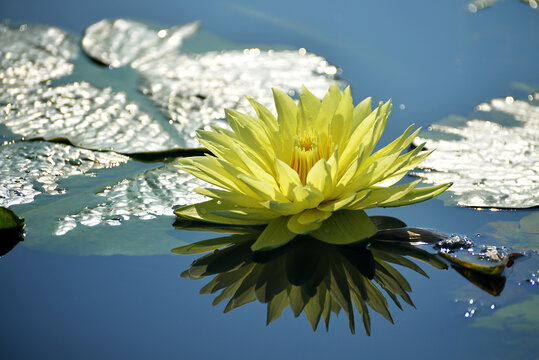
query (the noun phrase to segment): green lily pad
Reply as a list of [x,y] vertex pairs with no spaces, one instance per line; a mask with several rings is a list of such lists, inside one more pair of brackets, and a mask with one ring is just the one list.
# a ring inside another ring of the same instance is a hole
[[56,27],[39,25],[23,25],[16,27],[0,23],[0,101],[13,87],[28,86],[34,86],[47,80],[71,74],[74,66],[68,61],[79,54],[76,38]]
[[92,176],[94,171],[99,169],[116,167],[128,161],[128,157],[112,152],[99,152],[77,148],[67,145],[38,141],[34,142],[17,142],[0,146],[0,206],[9,206],[28,203],[33,201],[35,196],[42,194],[57,195],[67,191],[59,187],[59,180],[78,175]]
[[108,187],[103,191],[96,194],[99,199],[99,204],[95,206],[86,206],[78,212],[59,219],[55,231],[55,235],[63,235],[72,230],[79,225],[93,226],[100,225],[119,225],[133,217],[143,220],[153,219],[158,216],[174,216],[173,207],[179,205],[185,205],[203,201],[207,198],[194,192],[195,188],[207,185],[203,181],[177,169],[173,163],[169,163],[161,167],[147,171],[131,179],[125,179],[114,185]]
[[188,146],[168,123],[162,124],[140,109],[138,105],[129,101],[122,92],[113,92],[110,88],[100,89],[86,82],[76,82],[62,86],[51,87],[42,85],[30,88],[23,88],[10,99],[5,106],[1,107],[0,120],[9,130],[28,139],[65,140],[78,147],[102,151],[113,151],[124,154],[158,152],[182,148]]
[[291,94],[299,94],[303,84],[317,96],[322,97],[332,83],[337,81],[343,89],[346,82],[337,79],[339,70],[321,57],[307,52],[303,49],[297,50],[263,50],[256,48],[242,51],[234,50],[230,51],[208,52],[201,54],[179,54],[169,55],[136,67],[142,79],[139,86],[140,91],[149,97],[165,116],[171,119],[172,124],[184,138],[191,139],[190,147],[200,147],[195,138],[196,129],[207,128],[213,124],[226,126],[226,122],[220,122],[224,117],[224,109],[230,109],[254,115],[254,112],[245,95],[252,97],[269,109],[275,111],[271,88],[275,87]]
[[197,31],[200,24],[196,22],[168,29],[152,30],[146,25],[139,22],[127,19],[121,19],[111,20],[105,19],[86,27],[81,43],[84,53],[103,64],[114,68],[129,64],[136,67],[144,63],[177,51],[184,39]]
[[[428,130],[414,140],[415,145],[426,142],[426,148],[437,149],[418,167],[425,171],[417,171],[412,174],[421,177],[428,183],[453,182],[453,186],[447,191],[452,195],[440,197],[450,204],[461,206],[505,208],[529,208],[539,206],[539,174],[536,167],[539,162],[539,106],[533,101],[521,101],[508,97],[504,99],[494,99],[488,103],[483,103],[477,106],[477,112],[472,115],[475,119],[462,121],[431,125]],[[487,117],[489,120],[481,120],[477,117]]]

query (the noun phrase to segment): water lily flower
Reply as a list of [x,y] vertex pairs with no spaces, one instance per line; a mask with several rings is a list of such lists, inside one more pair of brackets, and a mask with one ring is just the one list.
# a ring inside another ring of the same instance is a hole
[[420,129],[412,133],[412,125],[393,142],[374,152],[375,147],[386,125],[392,102],[380,103],[376,109],[371,110],[371,99],[367,98],[354,107],[350,87],[342,93],[334,83],[321,101],[304,87],[298,103],[279,90],[273,89],[278,118],[254,99],[248,98],[258,117],[254,117],[231,110],[225,111],[231,130],[215,127],[210,131],[201,130],[197,132],[198,140],[214,155],[190,157],[179,160],[179,168],[217,187],[195,189],[198,193],[208,196],[212,200],[179,208],[174,211],[179,218],[233,225],[267,225],[253,245],[252,250],[268,250],[284,245],[299,234],[308,234],[322,241],[333,244],[350,244],[374,235],[378,230],[363,210],[375,207],[389,207],[407,205],[430,199],[447,189],[451,184],[417,188],[419,181],[395,185],[430,153],[422,151],[422,145],[402,155]]

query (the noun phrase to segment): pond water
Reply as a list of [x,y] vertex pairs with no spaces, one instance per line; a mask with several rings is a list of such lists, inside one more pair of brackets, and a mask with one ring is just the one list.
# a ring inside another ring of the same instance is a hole
[[[536,359],[539,324],[538,260],[537,209],[495,210],[448,206],[440,198],[407,207],[369,210],[367,214],[397,217],[411,227],[429,228],[445,234],[466,235],[479,244],[507,246],[513,251],[527,254],[504,272],[506,286],[498,297],[481,290],[452,269],[442,270],[420,263],[430,279],[401,266],[397,269],[411,285],[414,308],[403,303],[403,312],[391,303],[389,307],[394,324],[371,311],[371,336],[366,336],[361,325],[356,325],[356,335],[351,335],[345,313],[332,319],[328,333],[322,324],[314,333],[304,315],[296,319],[288,308],[281,317],[266,327],[266,305],[254,302],[223,315],[224,305],[212,306],[213,296],[198,293],[206,282],[179,277],[198,256],[171,254],[173,248],[217,235],[209,233],[175,229],[173,216],[136,217],[94,226],[79,225],[58,237],[58,221],[87,207],[94,208],[103,200],[94,195],[111,186],[167,164],[172,159],[134,159],[108,168],[92,169],[94,176],[77,175],[57,181],[60,194],[38,196],[31,202],[10,207],[26,220],[26,239],[0,259],[1,306],[0,357],[4,359],[187,358],[314,358],[343,357],[472,359],[480,357],[496,359]],[[150,5],[144,2],[100,1],[89,2],[20,0],[0,3],[0,16],[14,24],[45,24],[63,28],[79,40],[85,27],[103,19],[119,17],[143,21],[156,29],[201,20],[202,29],[183,43],[182,51],[201,53],[210,50],[254,48],[277,49],[303,49],[323,57],[342,70],[341,77],[351,85],[355,101],[371,95],[375,103],[392,97],[394,108],[381,144],[398,137],[410,123],[425,127],[452,115],[469,117],[477,104],[508,96],[523,100],[539,90],[539,45],[539,12],[525,2],[504,0],[474,14],[467,9],[467,2],[335,1],[330,4],[322,1],[273,2],[221,1],[189,2],[163,1]],[[99,88],[110,86],[114,92],[123,92],[153,118],[168,121],[138,89],[138,73],[128,66],[112,69],[98,65],[82,55],[74,60],[74,74],[53,81],[53,85],[64,85],[74,81],[86,81]],[[20,139],[4,126],[0,130],[4,140]],[[521,219],[531,219],[531,229],[522,227]]]

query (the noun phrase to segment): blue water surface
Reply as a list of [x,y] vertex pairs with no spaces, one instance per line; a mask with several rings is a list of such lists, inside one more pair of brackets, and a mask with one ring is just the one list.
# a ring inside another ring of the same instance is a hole
[[[372,336],[367,337],[359,325],[355,336],[350,334],[345,316],[334,318],[327,333],[322,326],[314,333],[303,316],[296,320],[289,309],[273,324],[265,326],[266,308],[257,302],[222,315],[223,306],[211,307],[212,296],[197,294],[204,283],[179,277],[196,257],[167,255],[135,256],[116,255],[108,256],[84,255],[85,242],[94,241],[90,231],[78,229],[80,236],[73,248],[20,244],[0,260],[0,358],[5,359],[265,359],[322,358],[511,359],[536,359],[537,314],[528,314],[536,322],[523,329],[502,322],[500,330],[473,326],[475,319],[537,295],[537,286],[517,285],[523,279],[509,270],[506,289],[499,298],[480,291],[453,270],[437,270],[424,265],[430,280],[406,269],[400,269],[411,285],[415,309],[405,304],[403,312],[391,306],[395,326],[376,314],[372,315]],[[130,18],[168,27],[201,19],[204,31],[245,46],[255,45],[303,47],[324,57],[343,70],[342,76],[351,84],[355,100],[371,95],[375,101],[392,98],[395,105],[382,144],[399,135],[411,122],[424,127],[451,114],[468,115],[478,103],[506,95],[524,99],[530,92],[539,90],[539,41],[539,11],[520,1],[501,1],[475,14],[468,12],[465,1],[282,1],[118,1],[17,0],[0,2],[0,17],[6,21],[50,24],[80,34],[86,26],[105,18]],[[449,207],[436,199],[405,208],[372,210],[369,214],[394,216],[413,226],[432,228],[442,232],[474,235],[486,224],[497,221],[517,221],[535,210],[496,211]],[[148,221],[137,220],[100,233],[115,243],[144,240],[161,247],[164,255],[173,247],[205,237],[173,229],[173,218],[165,217]],[[41,244],[57,241],[40,219],[27,216],[28,243],[37,238]],[[134,88],[127,69],[126,76],[114,80],[116,88]],[[19,207],[21,213],[54,200],[46,196],[32,204]],[[472,299],[479,305],[476,316],[465,317]],[[95,75],[97,86],[107,86],[104,75]]]

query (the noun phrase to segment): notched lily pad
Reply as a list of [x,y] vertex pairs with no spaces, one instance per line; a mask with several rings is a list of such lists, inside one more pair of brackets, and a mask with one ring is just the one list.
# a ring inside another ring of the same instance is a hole
[[[505,99],[495,99],[488,103],[479,104],[476,116],[489,117],[490,120],[467,120],[463,126],[431,125],[428,132],[413,140],[416,145],[426,141],[426,148],[437,150],[418,166],[424,171],[417,171],[412,174],[421,177],[428,183],[454,182],[449,190],[454,196],[445,198],[449,203],[461,206],[507,208],[527,208],[539,206],[539,152],[539,107],[533,102],[519,101],[509,97]],[[458,139],[448,139],[447,134],[457,135]]]
[[196,32],[200,24],[196,22],[167,29],[153,30],[143,23],[126,19],[109,20],[105,19],[91,25],[85,29],[81,44],[84,51],[87,55],[104,64],[115,68],[129,64],[135,68],[149,61],[154,60],[167,54],[176,52],[184,39]]
[[66,216],[60,219],[55,231],[55,235],[63,235],[75,228],[78,224],[93,226],[101,224],[114,225],[120,225],[122,221],[129,220],[132,216],[143,220],[152,219],[158,216],[174,216],[173,206],[190,204],[207,200],[207,198],[194,192],[195,188],[206,185],[206,183],[184,172],[180,172],[174,165],[170,163],[159,168],[148,171],[132,179],[126,179],[95,195],[104,198],[104,202],[95,207],[88,207],[75,214]]
[[86,82],[74,83],[56,87],[40,86],[19,89],[17,93],[13,93],[8,104],[0,108],[0,121],[14,133],[30,139],[40,139],[51,140],[66,139],[73,145],[89,149],[113,151],[126,154],[137,153],[158,152],[187,146],[168,123],[162,124],[140,109],[138,105],[129,101],[124,93],[114,92],[109,88],[100,89]]
[[241,51],[210,52],[202,54],[173,54],[145,63],[137,68],[142,78],[139,89],[150,98],[165,116],[169,117],[182,138],[187,139],[189,147],[201,147],[195,137],[195,131],[200,128],[207,128],[213,124],[220,125],[226,108],[255,115],[245,96],[247,94],[273,111],[274,106],[271,88],[275,87],[293,94],[298,94],[303,84],[320,98],[335,80],[344,88],[345,82],[337,79],[338,69],[319,56],[306,52],[304,48],[297,51],[280,51],[253,49]]
[[76,175],[90,175],[92,170],[115,167],[128,161],[128,157],[111,152],[106,153],[76,148],[68,145],[42,142],[18,142],[0,146],[0,206],[8,206],[32,202],[35,196],[42,193],[53,195],[66,191],[58,188],[58,180]]

